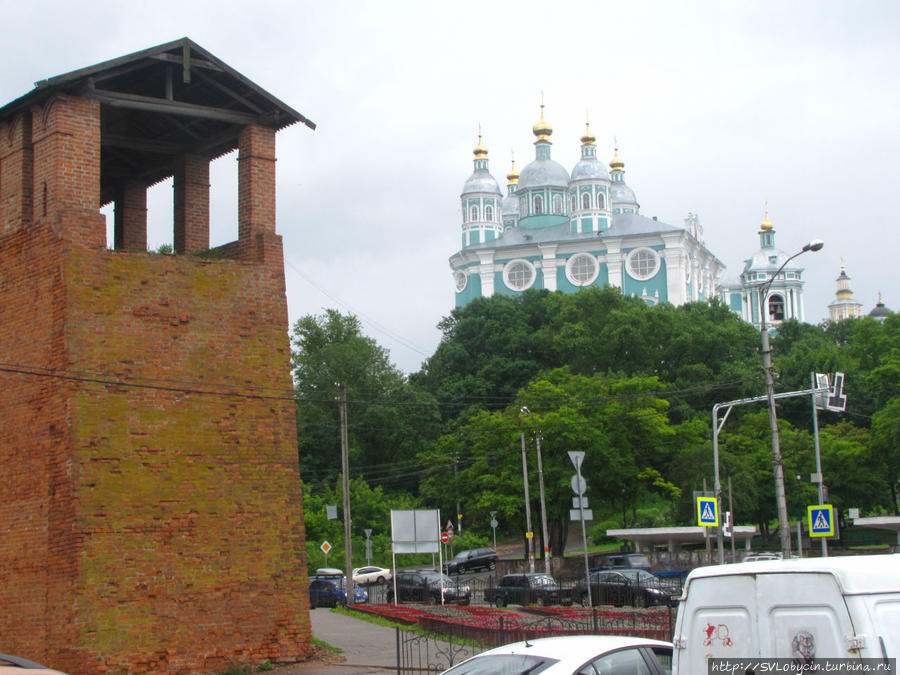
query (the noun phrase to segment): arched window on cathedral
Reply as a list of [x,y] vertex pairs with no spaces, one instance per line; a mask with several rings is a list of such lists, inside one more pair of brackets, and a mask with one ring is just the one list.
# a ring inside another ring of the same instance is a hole
[[537,216],[537,214],[542,214],[544,209],[543,208],[543,197],[540,195],[536,195],[534,198],[534,212]]
[[477,221],[478,219],[478,207],[473,205],[471,208],[470,213],[470,220],[473,221]]
[[599,193],[597,197],[598,201],[598,208],[600,209],[604,209],[605,207],[605,201],[603,193]]
[[563,200],[561,195],[557,194],[553,196],[553,214],[563,214]]
[[577,197],[573,194],[570,201],[571,207],[571,211],[574,213],[577,209]]
[[591,198],[590,193],[584,193],[582,196],[582,209],[589,209],[591,204]]
[[493,207],[489,205],[488,205],[486,206],[485,207],[485,220],[489,222],[493,221]]
[[778,294],[774,294],[768,298],[769,316],[772,321],[783,321],[785,317],[784,306],[784,300],[782,296]]

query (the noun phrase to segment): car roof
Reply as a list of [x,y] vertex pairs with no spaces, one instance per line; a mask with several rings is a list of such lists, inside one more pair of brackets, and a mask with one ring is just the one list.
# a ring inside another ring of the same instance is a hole
[[718,576],[796,573],[811,573],[830,574],[835,578],[844,593],[878,593],[895,592],[900,586],[900,554],[878,554],[874,555],[845,556],[745,562],[726,565],[695,568],[688,576],[685,587],[685,594],[693,581],[700,578]]
[[657,640],[623,636],[610,636],[579,635],[542,638],[511,643],[482,653],[483,654],[532,654],[550,656],[579,665],[599,654],[624,648],[644,646],[653,647],[672,647],[671,643]]

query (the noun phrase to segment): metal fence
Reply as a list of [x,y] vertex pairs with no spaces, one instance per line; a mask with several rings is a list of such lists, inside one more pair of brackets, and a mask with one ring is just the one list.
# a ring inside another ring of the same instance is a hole
[[593,609],[585,618],[545,617],[529,623],[499,617],[496,622],[486,622],[480,625],[470,625],[444,621],[439,617],[419,619],[419,625],[426,630],[426,634],[413,634],[397,628],[397,675],[440,672],[476,654],[499,645],[530,639],[563,635],[630,635],[657,639],[670,640],[673,632],[675,614],[671,607],[661,618],[640,612],[619,613],[615,618],[606,617],[600,609]]

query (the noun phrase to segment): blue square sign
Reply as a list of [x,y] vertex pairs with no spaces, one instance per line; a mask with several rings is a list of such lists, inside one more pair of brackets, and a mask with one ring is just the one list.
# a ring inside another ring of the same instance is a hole
[[718,514],[717,501],[715,497],[697,497],[697,503],[698,525],[702,527],[715,527],[719,525],[719,519]]
[[831,537],[835,535],[834,510],[832,505],[820,505],[818,506],[808,506],[808,513],[809,531],[811,537]]

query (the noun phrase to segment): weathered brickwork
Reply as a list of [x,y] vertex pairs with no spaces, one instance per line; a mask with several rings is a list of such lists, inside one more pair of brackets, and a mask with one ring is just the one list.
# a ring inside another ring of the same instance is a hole
[[[262,140],[261,166],[241,181],[242,207],[251,214],[244,238],[220,250],[240,258],[225,259],[106,250],[104,219],[99,214],[100,117],[98,103],[59,94],[43,107],[0,126],[0,363],[22,372],[0,372],[0,471],[0,593],[2,650],[22,654],[71,673],[217,673],[232,663],[293,662],[309,656],[310,638],[305,553],[281,240],[274,229],[274,131],[264,128],[248,135]],[[146,199],[144,186],[135,186],[121,201],[131,211],[121,220],[123,248],[139,248],[146,242]],[[185,220],[184,247],[191,251],[208,247],[208,201]],[[208,162],[195,162],[187,185],[208,196]],[[202,221],[206,208],[206,234],[189,224]]]

